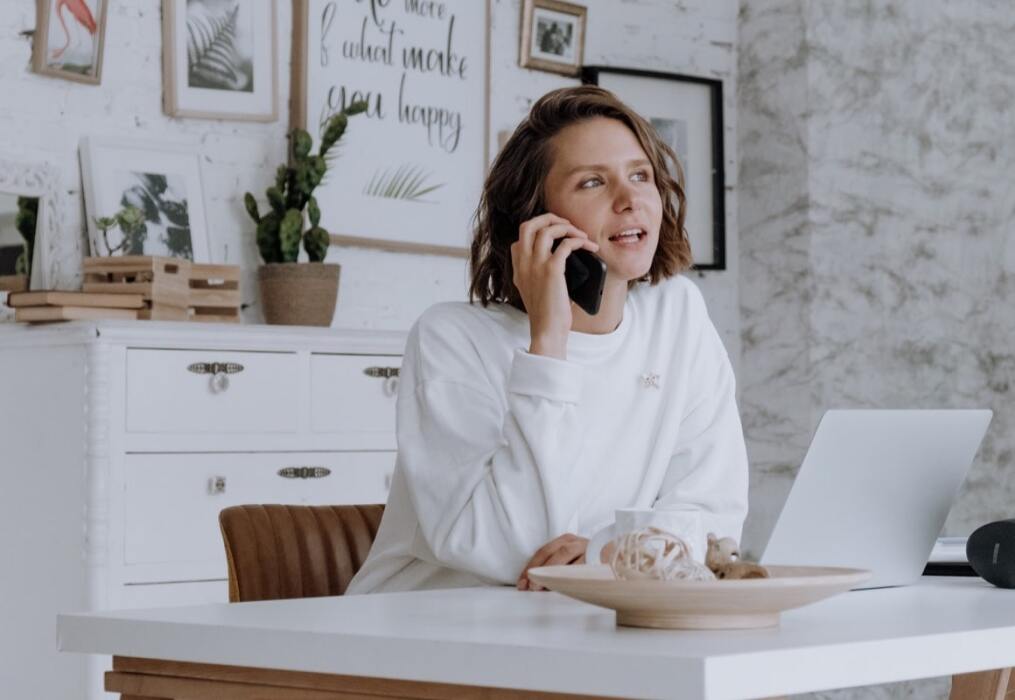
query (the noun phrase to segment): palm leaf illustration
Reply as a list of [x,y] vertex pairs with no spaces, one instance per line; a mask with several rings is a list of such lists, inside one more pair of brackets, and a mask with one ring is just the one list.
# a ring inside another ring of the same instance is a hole
[[189,13],[187,20],[189,86],[231,90],[247,90],[250,82],[249,68],[239,54],[235,47],[237,20],[239,6],[235,4],[232,8],[218,15],[213,15],[202,12]]
[[419,166],[406,164],[402,164],[393,171],[389,168],[376,171],[363,190],[364,194],[371,196],[420,202],[428,202],[423,197],[443,187],[445,183],[431,184],[429,181],[432,175]]

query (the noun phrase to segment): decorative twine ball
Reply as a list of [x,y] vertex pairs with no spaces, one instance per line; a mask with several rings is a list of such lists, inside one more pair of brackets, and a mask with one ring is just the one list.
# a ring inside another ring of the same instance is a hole
[[622,580],[678,580],[705,581],[716,580],[713,572],[692,558],[690,546],[682,538],[655,527],[647,527],[619,536],[613,540],[615,547],[610,564],[616,577]]

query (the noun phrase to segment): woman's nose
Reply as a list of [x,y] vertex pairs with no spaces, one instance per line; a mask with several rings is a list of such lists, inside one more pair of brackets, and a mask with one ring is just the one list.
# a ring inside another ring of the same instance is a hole
[[615,212],[621,212],[634,209],[637,203],[638,194],[633,184],[625,180],[618,185],[614,195],[614,208]]

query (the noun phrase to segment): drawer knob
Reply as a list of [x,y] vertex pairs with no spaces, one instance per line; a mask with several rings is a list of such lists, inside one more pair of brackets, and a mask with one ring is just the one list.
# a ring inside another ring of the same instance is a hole
[[364,372],[367,376],[380,378],[384,378],[384,391],[387,396],[394,396],[397,392],[398,380],[400,367],[379,367],[375,366],[366,368],[365,367]]
[[212,495],[224,494],[226,490],[226,478],[222,476],[216,476],[209,479],[209,493]]
[[293,479],[297,478],[301,479],[318,478],[326,477],[331,474],[331,470],[325,467],[313,466],[302,466],[298,467],[288,467],[280,469],[277,473],[280,477]]
[[245,369],[242,364],[230,362],[199,362],[190,364],[187,369],[192,373],[206,375],[211,375],[210,382],[210,388],[213,393],[219,393],[228,389],[229,385],[229,380],[228,375],[241,372]]

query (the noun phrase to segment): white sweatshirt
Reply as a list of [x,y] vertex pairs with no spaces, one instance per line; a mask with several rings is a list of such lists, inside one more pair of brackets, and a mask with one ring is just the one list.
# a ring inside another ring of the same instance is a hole
[[615,508],[653,508],[663,529],[668,508],[700,508],[704,531],[739,539],[747,509],[748,467],[731,365],[697,287],[681,275],[654,286],[639,284],[629,292],[620,326],[609,334],[569,333],[566,361],[527,353],[530,337],[528,315],[508,305],[443,303],[426,310],[410,332],[403,361],[397,405],[398,454],[389,498],[377,539],[347,593],[357,593],[515,583],[528,560],[547,542],[568,532],[587,537],[613,521]]

